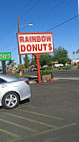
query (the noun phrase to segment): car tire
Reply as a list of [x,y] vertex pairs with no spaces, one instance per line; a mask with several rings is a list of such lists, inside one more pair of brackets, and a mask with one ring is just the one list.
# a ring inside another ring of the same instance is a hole
[[4,108],[9,109],[11,109],[17,107],[19,103],[19,96],[14,92],[9,92],[5,94],[2,100],[2,104]]

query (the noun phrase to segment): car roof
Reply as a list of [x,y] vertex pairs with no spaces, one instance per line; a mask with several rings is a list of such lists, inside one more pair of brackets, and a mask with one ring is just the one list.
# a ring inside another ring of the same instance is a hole
[[1,74],[0,77],[2,79],[8,82],[13,81],[19,80],[17,78],[13,77],[12,77],[8,75]]

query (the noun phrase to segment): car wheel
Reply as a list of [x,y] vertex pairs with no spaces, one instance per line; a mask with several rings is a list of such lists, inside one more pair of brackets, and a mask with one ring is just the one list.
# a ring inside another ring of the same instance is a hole
[[5,95],[2,100],[2,104],[4,108],[11,109],[16,107],[17,105],[18,107],[19,101],[19,96],[14,92],[10,92],[6,94]]

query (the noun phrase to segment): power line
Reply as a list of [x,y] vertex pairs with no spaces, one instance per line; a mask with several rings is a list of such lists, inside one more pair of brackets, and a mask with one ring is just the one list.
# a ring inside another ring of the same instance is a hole
[[[17,23],[16,21],[12,26],[11,28],[6,35],[7,38],[9,34],[12,30],[13,30]],[[32,7],[27,10],[27,12],[31,11],[31,9],[37,5],[40,0],[38,0]],[[30,0],[27,4],[27,5],[31,3],[30,2],[33,0]],[[22,8],[23,10],[26,6],[25,4],[24,8]],[[20,18],[22,18],[24,16],[22,15]],[[20,9],[20,11],[21,11],[21,10]]]
[[6,40],[8,36],[11,32],[16,26],[17,23],[14,23],[8,31],[7,33],[2,36],[3,38],[1,40],[0,38],[0,43],[4,37],[5,37]]
[[[12,26],[10,30],[9,30],[5,36],[5,39],[9,37],[8,36],[13,30],[16,26],[17,24],[17,22],[15,22]],[[38,0],[33,6],[26,11],[26,12],[30,12],[40,1],[41,0]],[[65,2],[65,0],[63,0],[63,1],[59,3],[55,6],[52,8],[55,9],[56,8]],[[51,9],[49,10],[43,14],[38,18],[36,19],[37,20],[46,14],[46,13],[51,11],[53,9]],[[32,2],[32,0],[30,0],[27,4],[27,5],[31,4],[29,3]],[[24,17],[24,13],[20,18],[20,19]],[[22,8],[23,10],[26,6],[26,5]],[[20,11],[22,11],[21,9]],[[34,20],[34,21],[35,21],[35,20]]]
[[33,23],[35,22],[45,15],[47,14],[45,13],[49,13],[52,9],[53,10],[61,5],[66,1],[68,0],[64,0],[62,1],[47,11],[43,13],[41,14],[43,15],[41,15],[37,18],[30,23]]
[[13,52],[16,48],[17,50],[17,47],[12,50],[10,51]]
[[73,20],[79,16],[79,15],[75,15],[77,16],[74,16],[63,22],[53,27],[48,30],[47,31],[47,32],[54,29],[63,25]]
[[[14,28],[17,23],[18,22],[13,23],[15,20],[16,19],[12,20],[12,22],[11,27],[7,33],[8,34],[2,35],[5,36],[5,40],[6,39],[11,31],[13,31]],[[23,5],[25,6],[21,9],[20,10],[20,11],[24,10],[24,9],[26,5]],[[28,5],[31,1],[33,0],[30,0],[30,2],[26,4]],[[1,38],[0,41],[2,40]],[[10,26],[9,25],[9,27],[10,27]]]
[[[11,33],[16,26],[17,22],[15,22],[12,26],[7,33],[6,35],[5,33],[5,39],[7,39],[9,34]],[[30,8],[25,12],[29,12],[41,1],[39,0]],[[66,1],[64,0],[63,1],[59,3],[54,7],[52,8],[55,8],[59,6],[60,5]],[[38,18],[36,19],[37,20],[43,16],[48,12],[52,10],[51,8],[50,10],[49,10],[43,14]],[[27,5],[31,4],[29,3],[32,2],[32,0],[30,0],[27,4]],[[23,15],[19,18],[23,18],[24,17],[24,13]],[[26,4],[22,9],[24,10],[26,6]],[[20,11],[22,11],[21,9]],[[0,40],[1,42],[1,38]],[[34,21],[35,21],[35,20],[34,20]]]
[[[11,33],[16,26],[17,24],[17,22],[16,22],[13,24],[12,25],[8,32],[6,32],[8,33],[2,36],[4,37],[5,35],[5,39],[7,39],[9,34]],[[29,9],[31,12],[31,10],[38,2],[39,1],[41,0],[39,0]],[[21,11],[22,11],[25,9],[26,5],[20,10]],[[31,0],[26,4],[29,5],[30,3],[30,2],[34,1],[32,0]],[[0,41],[2,40],[1,38]],[[29,12],[30,11],[28,11],[28,12]],[[23,10],[22,10],[22,9],[23,9]]]
[[[5,36],[5,40],[8,36],[13,30],[14,29],[17,23],[17,22],[13,23],[15,19],[14,20],[12,20],[13,22],[12,22],[13,24],[11,24],[12,25],[8,32],[7,32],[7,34],[3,35],[3,38]],[[26,6],[26,4],[29,5],[32,0],[30,0],[28,3],[25,4],[24,7],[22,8],[19,11],[23,11],[25,9]],[[0,39],[0,41],[3,39]],[[10,27],[10,26],[9,26]]]
[[[29,2],[24,5],[24,7],[18,12],[22,11],[20,12],[24,11],[24,9],[34,0],[29,0],[31,1],[27,1]],[[27,0],[25,0],[25,1],[26,1]]]
[[[41,0],[38,0],[33,6],[26,11],[26,12],[30,12],[40,1]],[[16,48],[17,50],[17,47],[12,50],[10,51],[13,52]],[[20,19],[24,17],[24,16],[23,14],[20,18]],[[31,1],[32,1],[33,0],[31,0]]]
[[[61,26],[73,20],[79,16],[79,15],[75,15],[77,16],[74,16],[63,22],[62,23],[55,26],[49,29],[47,32],[51,30]],[[13,48],[15,49],[11,50],[11,52],[15,50],[17,48]]]
[[33,21],[31,22],[33,23],[40,19],[42,17],[47,14],[51,11],[55,9],[61,5],[66,1],[68,0],[64,0],[62,1],[56,5],[54,6],[50,9],[43,13],[37,18]]
[[31,11],[40,1],[41,0],[38,0],[35,4],[24,13],[20,18],[21,20],[25,15],[25,14]]

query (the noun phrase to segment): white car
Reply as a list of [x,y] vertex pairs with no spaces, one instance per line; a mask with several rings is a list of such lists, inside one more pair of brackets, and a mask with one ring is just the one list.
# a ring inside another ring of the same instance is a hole
[[16,78],[1,74],[0,77],[0,106],[2,106],[8,109],[15,108],[17,105],[18,107],[19,102],[23,100],[27,99],[31,97],[31,90],[28,79],[19,78],[21,79]]
[[56,64],[53,66],[58,67],[63,67],[63,64]]

